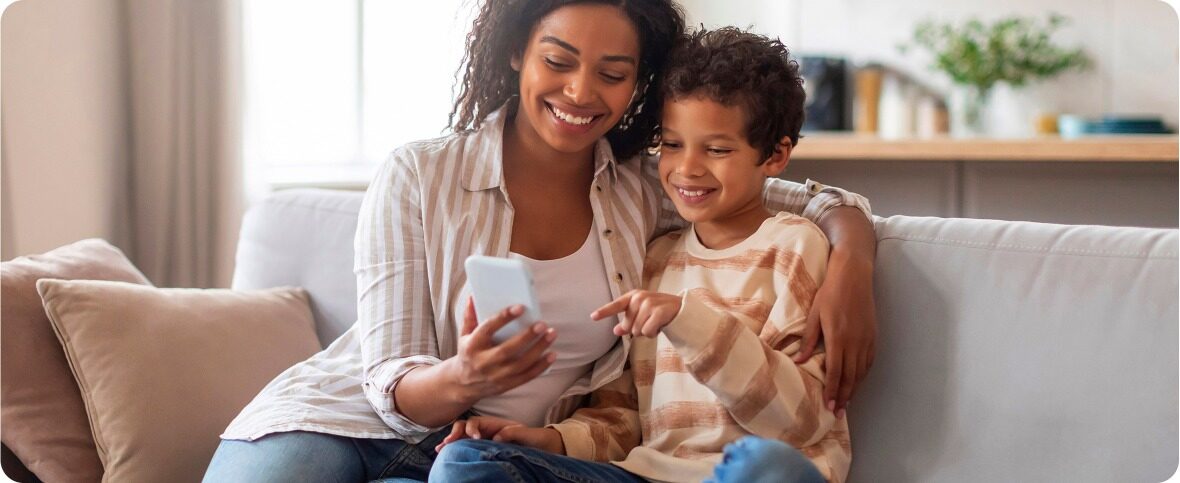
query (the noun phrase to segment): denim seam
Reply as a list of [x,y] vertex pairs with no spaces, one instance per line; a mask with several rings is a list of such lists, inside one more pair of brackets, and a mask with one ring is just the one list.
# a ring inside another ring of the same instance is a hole
[[546,460],[539,458],[535,458],[521,451],[509,450],[497,450],[496,455],[504,455],[510,458],[519,458],[525,460],[534,465],[545,469],[550,473],[559,478],[565,481],[580,483],[596,483],[596,480],[583,477],[582,476],[551,465]]
[[509,473],[515,483],[529,483],[512,463],[498,457],[503,452],[499,451],[477,450],[479,455],[480,460],[486,462],[494,464],[504,469],[506,473]]
[[407,451],[418,450],[417,445],[406,444],[401,451],[398,452],[396,456],[389,461],[378,475],[378,479],[385,478],[389,476],[391,472],[395,470],[397,467],[401,466],[410,455]]
[[[442,431],[429,434],[418,443],[414,444],[406,442],[402,450],[388,462],[379,474],[379,478],[386,478],[391,476],[391,472],[398,470],[398,467],[405,465],[406,461],[412,457],[420,457],[431,462],[424,470],[428,474],[435,458],[437,454],[432,456],[430,448],[432,447],[432,438],[437,438]],[[416,453],[409,453],[406,451],[416,451]],[[442,438],[438,438],[440,442]],[[426,444],[426,448],[422,447]]]
[[498,461],[498,463],[506,469],[508,473],[510,473],[514,480],[519,483],[529,483],[515,466],[505,461]]

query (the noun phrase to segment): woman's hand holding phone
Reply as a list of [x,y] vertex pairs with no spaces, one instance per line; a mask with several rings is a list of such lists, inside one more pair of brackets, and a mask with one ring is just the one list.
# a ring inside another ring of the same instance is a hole
[[556,331],[542,322],[534,323],[528,331],[520,332],[497,346],[493,341],[494,333],[524,313],[521,306],[508,307],[481,323],[477,321],[473,300],[469,298],[466,308],[456,356],[441,363],[447,366],[452,380],[462,393],[461,397],[469,406],[486,397],[500,394],[535,378],[546,370],[556,360],[556,353],[546,352],[556,338]]

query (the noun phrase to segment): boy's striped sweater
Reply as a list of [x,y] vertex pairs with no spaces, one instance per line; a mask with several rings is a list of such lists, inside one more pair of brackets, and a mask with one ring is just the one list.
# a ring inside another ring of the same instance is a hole
[[804,325],[815,294],[824,277],[829,250],[827,239],[811,221],[784,212],[766,220],[754,234],[732,247],[713,251],[700,244],[692,228],[662,236],[650,245],[644,270],[647,290],[684,295],[681,311],[657,338],[633,338],[628,369],[621,378],[592,393],[590,405],[554,427],[561,433],[568,456],[610,462],[648,479],[659,481],[700,481],[711,476],[725,445],[749,434],[785,441],[806,455],[829,481],[840,482],[846,478],[851,457],[847,420],[837,420],[823,402],[823,352],[798,365],[790,359],[800,348]]

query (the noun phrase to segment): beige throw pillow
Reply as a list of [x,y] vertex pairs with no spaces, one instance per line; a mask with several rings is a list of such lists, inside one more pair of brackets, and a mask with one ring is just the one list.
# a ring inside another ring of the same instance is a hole
[[320,350],[305,290],[284,288],[245,292],[225,290],[161,289],[117,282],[44,280],[36,285],[82,393],[100,459],[105,469],[104,481],[125,482],[200,481],[219,442],[218,435],[263,386],[282,371]]
[[[20,257],[0,264],[0,391],[0,438],[6,447],[43,481],[88,483],[100,481],[103,471],[94,443],[82,398],[61,346],[46,315],[36,288],[36,281],[43,278],[108,280],[150,284],[144,276],[119,249],[102,239],[88,239],[58,248],[43,254]],[[12,477],[19,478],[20,468],[5,458],[4,467]]]

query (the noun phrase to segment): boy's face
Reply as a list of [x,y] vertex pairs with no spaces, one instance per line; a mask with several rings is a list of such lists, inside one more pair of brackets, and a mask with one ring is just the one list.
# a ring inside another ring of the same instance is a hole
[[770,162],[759,165],[762,160],[760,151],[749,144],[744,131],[746,124],[744,110],[739,106],[726,106],[704,97],[688,96],[666,102],[662,118],[659,172],[663,187],[683,218],[694,223],[722,221],[726,218],[762,208],[763,189],[766,177],[777,175],[785,166],[787,156],[772,156]]

